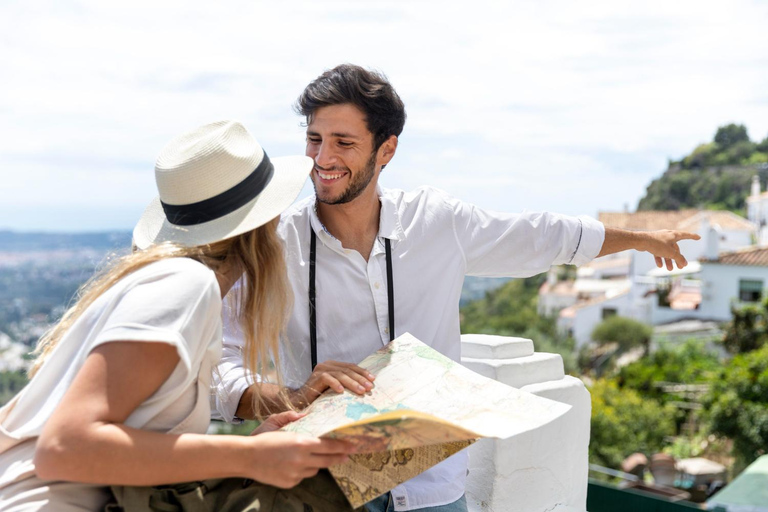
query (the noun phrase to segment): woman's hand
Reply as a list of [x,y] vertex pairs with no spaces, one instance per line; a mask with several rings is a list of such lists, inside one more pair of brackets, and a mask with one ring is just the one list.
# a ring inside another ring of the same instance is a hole
[[272,432],[280,429],[286,425],[303,417],[307,413],[301,413],[294,411],[287,411],[281,413],[273,414],[266,418],[256,429],[251,432],[251,436],[262,434],[268,432]]
[[251,438],[254,456],[250,462],[247,475],[260,482],[282,488],[291,488],[306,478],[316,475],[319,469],[325,468],[348,461],[348,455],[354,452],[355,447],[343,441],[330,439],[322,439],[290,432],[265,432]]

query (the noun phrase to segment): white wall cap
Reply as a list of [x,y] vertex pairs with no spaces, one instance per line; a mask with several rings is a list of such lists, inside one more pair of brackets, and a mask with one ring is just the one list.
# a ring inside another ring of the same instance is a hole
[[505,336],[478,334],[465,334],[461,336],[462,348],[462,358],[489,359],[510,359],[528,356],[534,354],[534,347],[533,342],[529,339]]
[[565,376],[562,358],[559,354],[535,353],[529,356],[510,359],[485,359],[462,357],[461,361],[464,366],[480,374],[516,388],[532,384],[561,379]]
[[[580,406],[585,405],[591,409],[590,396],[583,382],[579,379],[569,375],[565,375],[562,379],[531,384],[522,387],[521,390],[528,392],[532,394],[574,406]],[[586,403],[582,403],[586,397]]]

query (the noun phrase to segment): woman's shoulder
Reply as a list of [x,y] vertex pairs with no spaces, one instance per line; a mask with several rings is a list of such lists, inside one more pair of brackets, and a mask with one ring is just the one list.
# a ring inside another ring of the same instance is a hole
[[214,272],[205,265],[191,258],[176,257],[163,259],[151,263],[125,277],[124,284],[130,287],[143,284],[155,284],[166,283],[177,292],[200,290],[219,286]]
[[194,259],[186,257],[173,257],[171,258],[166,258],[153,262],[138,270],[135,274],[145,276],[160,275],[183,274],[193,279],[215,279],[215,274],[211,269],[202,263]]

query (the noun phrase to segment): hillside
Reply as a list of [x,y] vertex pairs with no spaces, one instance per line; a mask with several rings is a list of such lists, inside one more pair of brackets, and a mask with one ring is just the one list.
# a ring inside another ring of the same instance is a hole
[[768,136],[760,142],[752,142],[744,125],[729,124],[718,129],[712,142],[699,145],[687,156],[678,161],[670,161],[668,168],[661,177],[653,181],[648,187],[645,195],[639,202],[637,210],[677,210],[685,208],[725,209],[739,213],[743,213],[745,206],[745,199],[749,195],[752,177],[757,174],[764,190],[768,181]]

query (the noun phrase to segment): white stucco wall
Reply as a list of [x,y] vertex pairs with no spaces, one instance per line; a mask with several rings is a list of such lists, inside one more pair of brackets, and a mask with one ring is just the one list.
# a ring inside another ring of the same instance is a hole
[[597,303],[584,306],[578,308],[574,317],[569,319],[561,319],[564,321],[558,322],[559,326],[569,328],[578,348],[590,342],[592,330],[602,321],[603,310],[608,308],[616,310],[618,316],[631,316],[632,310],[632,306],[629,299],[629,294],[623,294]]
[[577,300],[576,294],[570,295],[561,295],[550,293],[543,293],[538,296],[537,310],[539,314],[548,316],[556,313],[565,308],[576,304]]
[[713,319],[723,321],[727,321],[731,319],[730,307],[733,301],[737,301],[739,294],[739,280],[761,280],[764,284],[764,288],[768,288],[768,267],[726,265],[702,262],[701,278],[703,283],[702,292],[702,302],[700,308],[701,318]]
[[504,440],[482,439],[470,447],[470,462],[466,493],[469,512],[585,512],[588,477],[588,452],[591,406],[589,394],[581,381],[564,373],[561,356],[555,354],[535,353],[531,340],[496,336],[464,335],[462,339],[462,364],[474,371],[536,395],[571,405],[571,409],[561,417],[538,429]]

